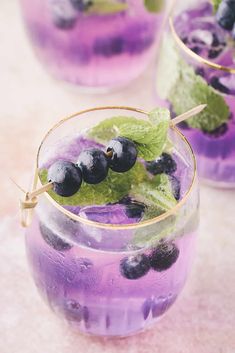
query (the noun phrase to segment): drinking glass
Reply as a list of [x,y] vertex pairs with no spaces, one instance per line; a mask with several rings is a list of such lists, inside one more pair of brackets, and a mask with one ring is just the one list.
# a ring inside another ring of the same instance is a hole
[[[189,273],[194,254],[198,217],[198,188],[194,155],[187,141],[177,128],[171,127],[169,131],[169,137],[174,146],[174,156],[178,163],[177,176],[181,182],[181,198],[173,208],[157,217],[137,223],[119,224],[110,224],[97,222],[81,217],[60,205],[47,193],[41,195],[33,212],[31,223],[27,224],[26,233],[26,246],[28,259],[34,281],[41,296],[53,311],[76,330],[89,334],[103,336],[127,336],[140,332],[155,323],[173,304],[182,290]],[[44,138],[38,150],[35,176],[36,184],[42,185],[38,171],[49,161],[59,158],[76,159],[78,146],[70,146],[71,137],[85,131],[106,118],[123,115],[147,120],[147,112],[135,108],[119,107],[100,107],[79,112],[62,120],[51,129]],[[171,247],[171,251],[177,251],[178,258],[168,270],[158,271],[151,270],[141,278],[129,279],[121,275],[120,267],[124,259],[142,256],[146,257],[159,246],[167,245]]]
[[145,70],[154,54],[154,44],[162,22],[165,11],[165,0],[160,0],[155,4],[158,4],[157,12],[147,5],[150,1],[142,0],[95,0],[91,1],[83,0],[20,0],[24,22],[35,53],[43,65],[54,77],[82,87],[88,91],[107,91],[116,87],[125,85],[137,77]]
[[197,160],[199,177],[211,186],[231,188],[235,186],[235,75],[234,46],[229,32],[224,30],[217,24],[211,1],[201,0],[186,2],[180,0],[175,2],[170,17],[162,34],[161,43],[158,55],[156,84],[157,92],[157,102],[170,108],[173,116],[194,106],[198,102],[207,104],[207,108],[189,123],[182,123],[180,128],[193,147]]

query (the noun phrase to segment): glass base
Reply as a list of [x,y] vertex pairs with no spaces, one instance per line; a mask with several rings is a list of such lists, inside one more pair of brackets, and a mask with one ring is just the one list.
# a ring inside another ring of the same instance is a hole
[[156,318],[153,322],[146,324],[146,326],[136,331],[123,335],[103,335],[95,334],[91,332],[87,332],[80,330],[66,322],[66,326],[73,332],[76,334],[78,333],[87,337],[93,337],[99,339],[109,340],[116,339],[124,339],[130,337],[132,337],[151,330],[157,325],[159,321],[161,321],[164,316],[165,316],[167,312],[166,312],[160,316],[161,317]]
[[87,86],[77,83],[73,82],[75,83],[69,81],[62,78],[58,78],[50,72],[49,73],[52,80],[58,84],[62,85],[63,86],[72,93],[76,93],[92,95],[98,94],[99,95],[103,95],[111,93],[115,93],[125,89],[130,86],[134,86],[138,81],[142,79],[146,72],[148,68],[146,66],[146,69],[135,76],[126,81],[121,82],[117,84],[109,85],[105,86]]
[[213,188],[224,189],[235,189],[235,182],[229,182],[219,181],[215,181],[204,178],[200,178],[201,183],[203,183],[203,184]]

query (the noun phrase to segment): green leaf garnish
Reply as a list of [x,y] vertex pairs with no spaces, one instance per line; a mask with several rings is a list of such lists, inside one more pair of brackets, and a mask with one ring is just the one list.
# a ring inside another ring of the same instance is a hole
[[196,116],[188,119],[187,124],[191,127],[200,129],[208,132],[212,131],[221,125],[229,119],[229,108],[225,100],[221,94],[217,93],[215,89],[210,86],[203,78],[195,73],[193,68],[183,60],[178,52],[174,42],[170,37],[164,37],[163,44],[157,75],[157,91],[160,97],[160,98],[167,99],[171,104],[175,114],[179,115],[199,104],[206,103],[207,107],[200,113]]
[[153,211],[154,206],[156,210],[156,215],[163,213],[173,208],[177,203],[173,195],[172,190],[171,184],[167,175],[165,174],[155,175],[151,180],[146,180],[139,184],[133,186],[130,194],[138,201],[140,201],[147,205],[147,209],[145,213],[145,219],[150,218],[148,215],[148,206],[149,208],[149,214],[152,219]]
[[173,215],[172,215],[159,222],[157,222],[149,226],[137,229],[132,240],[132,244],[135,246],[140,247],[146,247],[154,246],[161,240],[169,236],[174,237],[174,234],[176,230],[176,226],[177,216]]
[[102,15],[109,14],[113,14],[127,10],[128,6],[128,4],[115,1],[116,0],[92,0],[92,4],[89,8],[87,12],[88,13],[93,14],[93,13]]
[[132,245],[139,247],[146,247],[155,246],[161,240],[165,238],[169,238],[173,239],[177,237],[180,237],[186,234],[191,234],[197,229],[199,221],[199,214],[197,210],[191,211],[191,208],[185,207],[187,208],[181,209],[177,214],[173,214],[166,218],[149,226],[144,227],[140,228],[136,231],[132,241]]
[[180,57],[174,42],[173,38],[169,35],[165,34],[162,39],[161,43],[161,47],[159,51],[159,55],[157,67],[156,84],[157,93],[159,97],[163,100],[167,100],[171,91],[175,88],[180,72],[179,67],[179,63]]
[[169,99],[173,107],[174,112],[178,115],[202,103],[206,103],[207,107],[199,114],[195,117],[189,118],[186,123],[191,127],[200,129],[204,131],[212,131],[228,120],[230,112],[228,107],[223,97],[215,91],[212,87],[208,85],[204,78],[198,75],[196,75],[192,67],[185,65],[182,60],[182,68],[176,84],[177,89],[173,90],[170,94]]
[[[125,173],[119,173],[113,172],[110,168],[107,178],[102,182],[96,185],[86,184],[88,183],[83,182],[80,189],[77,193],[70,197],[63,197],[58,195],[52,191],[49,191],[50,196],[61,205],[73,206],[76,205],[84,206],[93,205],[100,205],[117,202],[129,193],[133,183],[139,184],[147,177],[147,173],[143,165],[138,161],[132,169]],[[43,184],[47,183],[47,170],[43,168],[40,172],[40,178]]]
[[217,12],[219,6],[222,1],[223,0],[211,0],[214,10],[214,12]]
[[144,4],[146,8],[149,12],[157,13],[163,10],[165,1],[163,0],[144,0]]
[[108,119],[103,121],[89,131],[89,136],[100,142],[104,143],[113,138],[119,136],[125,137],[135,142],[138,152],[138,157],[145,159],[146,161],[153,160],[159,156],[160,156],[167,144],[167,136],[170,120],[170,112],[165,108],[157,108],[149,113],[149,120],[142,120],[131,117],[125,117],[121,116]]

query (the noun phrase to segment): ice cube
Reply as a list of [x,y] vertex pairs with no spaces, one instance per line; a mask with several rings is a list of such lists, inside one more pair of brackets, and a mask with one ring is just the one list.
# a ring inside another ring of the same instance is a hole
[[91,206],[83,207],[80,211],[78,215],[86,219],[101,223],[112,224],[126,224],[135,223],[139,221],[141,217],[141,213],[136,211],[130,218],[130,210],[134,211],[134,206],[131,202],[129,205],[121,204],[113,204],[102,206]]

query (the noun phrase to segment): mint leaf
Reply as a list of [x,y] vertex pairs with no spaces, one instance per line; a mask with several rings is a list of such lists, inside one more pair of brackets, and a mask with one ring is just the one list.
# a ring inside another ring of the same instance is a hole
[[153,12],[156,13],[161,11],[162,9],[163,11],[164,5],[164,0],[144,0],[144,4],[146,8],[149,12]]
[[[125,173],[117,173],[110,170],[108,175],[106,179],[102,182],[96,185],[86,184],[88,183],[83,182],[81,187],[79,191],[74,195],[70,197],[62,197],[58,195],[52,191],[49,191],[50,196],[61,205],[79,205],[83,206],[88,205],[101,205],[109,203],[113,203],[117,202],[129,193],[133,183],[137,184],[142,182],[147,177],[147,173],[143,165],[138,161],[132,169]],[[47,181],[47,170],[44,169],[40,171],[40,179],[44,185]]]
[[149,118],[152,124],[155,128],[154,134],[155,133],[154,139],[152,142],[152,151],[156,159],[156,156],[160,156],[165,148],[170,146],[170,142],[167,138],[168,131],[171,117],[170,118],[170,113],[168,109],[161,107],[163,108],[157,108],[153,110],[149,113]]
[[204,78],[195,74],[194,69],[182,61],[180,74],[176,83],[176,85],[169,95],[169,99],[172,105],[174,112],[179,115],[202,103],[206,103],[207,107],[198,115],[187,120],[187,124],[192,127],[207,131],[212,131],[228,120],[230,112],[229,108],[221,94],[218,94],[212,87],[208,85]]
[[219,6],[222,1],[223,0],[211,0],[214,10],[214,12],[217,12]]
[[[150,180],[146,180],[139,184],[134,185],[131,190],[130,195],[135,199],[142,202],[150,207],[150,215],[152,218],[153,212],[153,205],[156,209],[156,214],[158,215],[167,211],[174,207],[177,203],[173,195],[172,190],[171,184],[167,175],[165,174],[162,174],[155,176]],[[148,208],[145,215],[145,220],[148,216]]]
[[180,73],[179,66],[179,62],[180,58],[176,47],[173,38],[169,34],[165,34],[162,39],[161,43],[161,47],[159,51],[159,56],[157,65],[156,86],[158,96],[163,100],[167,100],[171,91],[176,85]]
[[167,238],[171,237],[172,238],[175,232],[177,217],[174,215],[172,215],[161,221],[151,225],[147,227],[140,228],[136,231],[134,236],[132,242],[133,245],[139,247],[146,247],[154,246],[161,240],[167,237]]
[[125,123],[127,120],[132,121],[134,125],[135,124],[137,119],[130,117],[121,116],[118,116],[110,118],[104,120],[97,125],[92,128],[88,133],[88,137],[89,136],[94,139],[101,143],[106,143],[111,139],[118,136],[118,126]]
[[207,83],[203,78],[195,73],[193,67],[182,59],[174,42],[171,37],[165,36],[163,39],[157,74],[157,92],[160,98],[169,100],[176,115],[182,114],[193,107],[203,103],[207,103],[207,107],[198,115],[187,120],[189,126],[206,131],[212,131],[218,127],[229,119],[229,108],[223,96],[210,86]]
[[112,0],[92,0],[92,5],[89,7],[88,12],[89,13],[101,14],[102,15],[108,14],[112,14],[120,12],[127,10],[128,6],[128,4],[127,3],[123,3]]
[[159,222],[157,222],[149,226],[141,228],[136,231],[132,241],[132,245],[139,247],[145,247],[154,246],[161,240],[165,238],[173,239],[196,231],[199,221],[199,212],[196,210],[191,211],[191,208],[187,207],[180,210],[175,214],[171,215],[165,219]]
[[170,120],[170,114],[168,110],[164,108],[157,108],[149,113],[149,120],[142,120],[131,117],[114,117],[103,121],[89,131],[89,136],[105,144],[111,138],[119,136],[125,137],[135,142],[138,150],[138,156],[148,161],[157,158],[162,152],[167,143],[167,136]]

